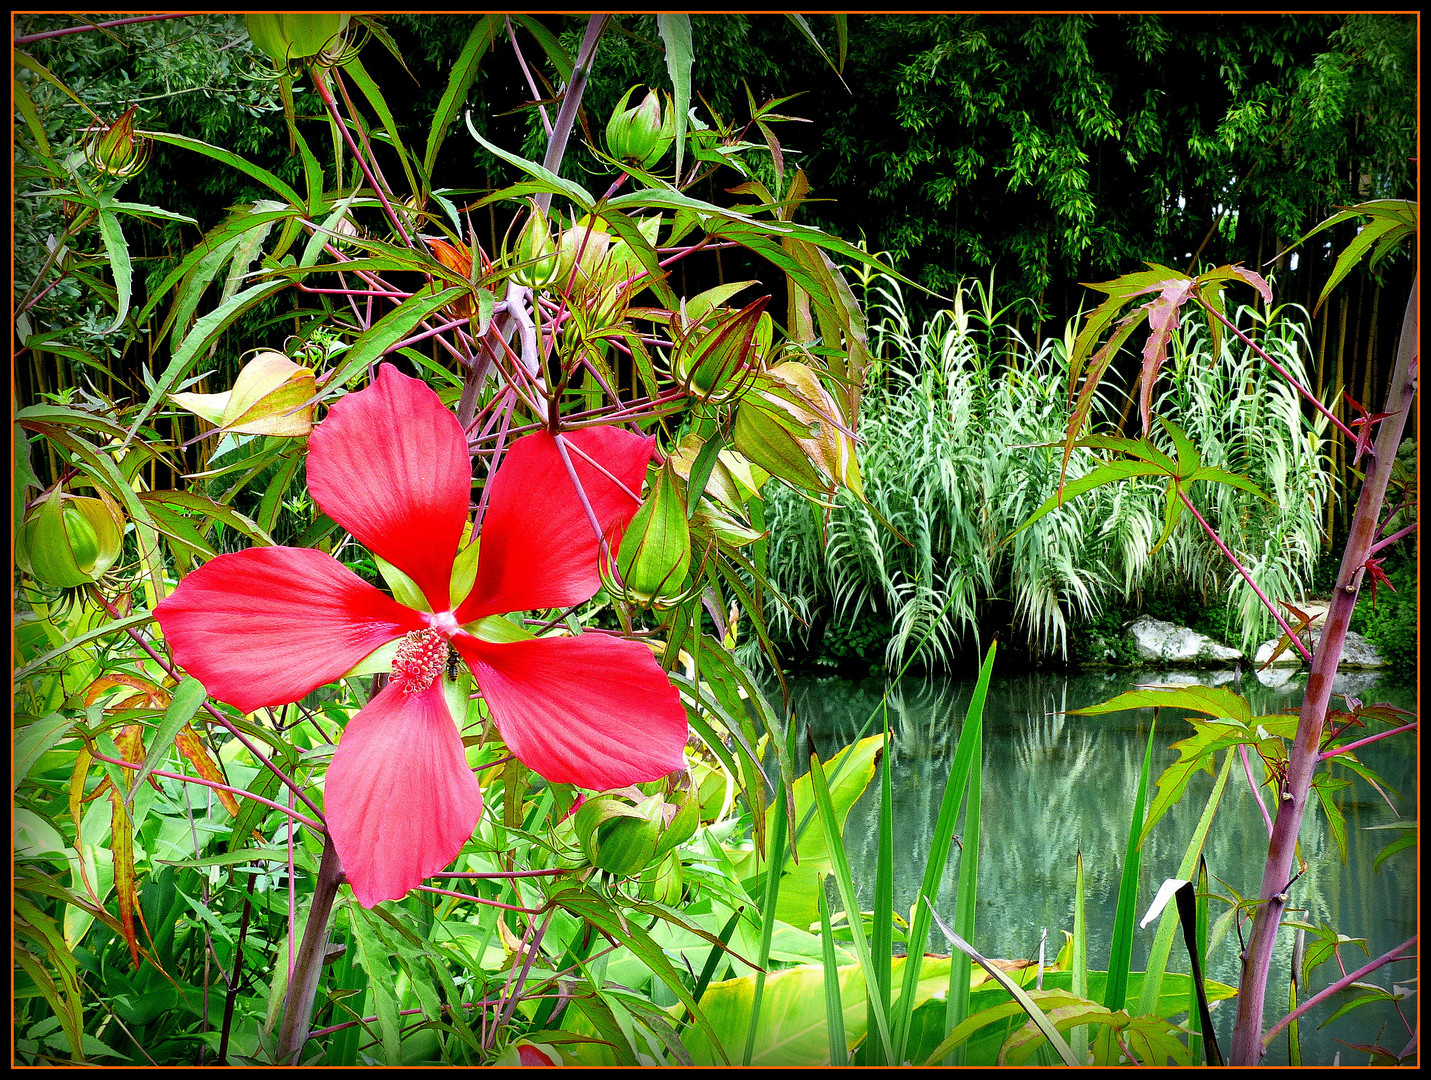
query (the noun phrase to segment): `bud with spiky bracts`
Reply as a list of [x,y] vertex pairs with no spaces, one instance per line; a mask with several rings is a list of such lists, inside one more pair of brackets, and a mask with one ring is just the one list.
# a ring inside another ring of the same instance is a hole
[[740,311],[715,313],[688,327],[678,335],[672,357],[673,373],[688,393],[706,402],[717,404],[739,397],[762,367],[770,353],[773,337],[773,323],[765,308],[771,298],[767,296],[755,301]]
[[553,240],[547,215],[541,207],[533,202],[531,215],[519,235],[513,255],[515,263],[512,277],[518,284],[531,288],[546,288],[559,280],[561,265],[557,245]]
[[124,519],[113,499],[101,491],[99,498],[80,497],[65,493],[56,488],[39,501],[19,530],[16,539],[16,561],[22,570],[46,584],[66,589],[97,582],[121,554],[124,531]]
[[136,175],[146,167],[152,152],[152,140],[136,135],[134,121],[137,107],[130,107],[110,126],[92,129],[84,147],[85,157],[94,168],[111,177],[123,179]]
[[675,131],[675,118],[670,104],[663,111],[655,91],[650,91],[637,106],[627,109],[626,105],[637,88],[633,86],[623,97],[613,112],[606,129],[606,137],[609,154],[620,161],[636,165],[644,169],[654,165],[666,152],[674,141]]

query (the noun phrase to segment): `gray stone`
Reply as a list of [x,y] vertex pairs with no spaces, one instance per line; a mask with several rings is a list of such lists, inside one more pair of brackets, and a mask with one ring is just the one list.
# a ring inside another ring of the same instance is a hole
[[1373,645],[1361,634],[1348,631],[1338,667],[1366,669],[1381,668],[1389,666]]
[[1243,660],[1242,654],[1188,628],[1154,619],[1148,616],[1141,616],[1130,625],[1128,629],[1136,655],[1148,662],[1183,667],[1225,667]]
[[[1287,667],[1292,668],[1300,667],[1303,662],[1300,654],[1294,645],[1290,644],[1272,663],[1270,667],[1277,668]],[[1254,657],[1254,667],[1260,670],[1276,648],[1281,638],[1280,636],[1271,639],[1259,646]]]

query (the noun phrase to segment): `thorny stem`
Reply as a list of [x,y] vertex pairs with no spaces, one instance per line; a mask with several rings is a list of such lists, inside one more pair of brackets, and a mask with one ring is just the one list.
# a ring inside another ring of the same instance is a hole
[[329,923],[333,903],[341,878],[341,870],[336,850],[330,835],[325,842],[307,922],[284,1003],[284,1016],[277,1052],[277,1061],[287,1064],[298,1064],[306,1041],[319,979],[327,950]]
[[1296,1009],[1277,1022],[1262,1039],[1263,1052],[1281,1031],[1312,1009],[1347,987],[1389,963],[1399,959],[1415,959],[1415,957],[1401,957],[1401,954],[1417,944],[1418,938],[1412,937],[1363,967],[1343,977],[1298,1005]]
[[1286,891],[1300,827],[1318,761],[1321,735],[1333,689],[1333,684],[1378,523],[1395,455],[1418,388],[1416,377],[1419,277],[1412,284],[1401,332],[1396,361],[1383,410],[1389,416],[1380,426],[1352,523],[1336,585],[1312,665],[1294,743],[1289,752],[1285,786],[1271,838],[1250,939],[1244,951],[1231,1058],[1233,1065],[1258,1065],[1265,1053],[1262,1025],[1266,988],[1281,916],[1288,899]]
[[1203,527],[1225,558],[1244,579],[1290,639],[1304,659],[1310,664],[1312,660],[1312,656],[1282,615],[1276,609],[1273,603],[1253,580],[1241,563],[1197,510],[1186,493],[1181,490],[1179,493],[1186,507]]

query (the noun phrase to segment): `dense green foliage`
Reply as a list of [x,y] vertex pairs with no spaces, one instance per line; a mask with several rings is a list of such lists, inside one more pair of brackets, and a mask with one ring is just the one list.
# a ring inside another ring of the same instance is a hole
[[[891,623],[882,660],[895,668],[927,633],[918,661],[940,667],[993,632],[1026,648],[1031,657],[1068,657],[1071,627],[1114,613],[1171,608],[1182,622],[1193,616],[1248,653],[1274,630],[1272,619],[1192,519],[1184,521],[1161,551],[1152,551],[1161,530],[1162,489],[1147,482],[1098,489],[1011,536],[1060,485],[1060,441],[1068,421],[1066,341],[1047,339],[1034,348],[1007,325],[982,283],[968,290],[977,303],[941,312],[923,326],[913,326],[896,281],[876,279],[869,293],[873,341],[881,347],[865,399],[860,460],[868,506],[842,494],[831,512],[784,493],[770,500],[772,577],[791,603],[771,611],[796,658],[874,658],[850,647]],[[1233,339],[1215,363],[1204,327],[1191,318],[1174,337],[1174,368],[1157,410],[1197,441],[1205,463],[1253,479],[1275,502],[1272,506],[1228,484],[1196,484],[1193,502],[1271,596],[1295,599],[1304,595],[1319,548],[1319,520],[1329,490],[1323,421],[1304,418],[1293,390]],[[1267,316],[1248,306],[1237,316],[1292,373],[1304,378],[1305,312],[1284,307]],[[1071,458],[1067,480],[1089,473],[1100,458],[1086,449]],[[1100,398],[1095,423],[1117,420],[1124,397]]]

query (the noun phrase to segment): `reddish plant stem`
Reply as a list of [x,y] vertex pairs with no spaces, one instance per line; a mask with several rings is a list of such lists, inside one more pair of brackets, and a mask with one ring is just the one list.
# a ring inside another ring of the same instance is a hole
[[23,36],[12,39],[12,44],[16,46],[66,35],[108,29],[125,25],[191,17],[194,13],[185,12],[153,15],[123,19],[102,23],[93,23]]
[[[307,827],[320,836],[325,833],[322,826],[298,813],[291,808],[255,795],[245,790],[196,777],[154,769],[151,775],[184,781],[223,791],[252,800],[289,815],[296,822]],[[137,771],[142,768],[142,763],[119,760],[91,751],[91,755],[98,760]]]
[[1338,755],[1346,753],[1366,745],[1397,734],[1415,729],[1418,725],[1414,722],[1403,726],[1374,734],[1365,738],[1327,751],[1319,755],[1318,761],[1325,761]]
[[1253,580],[1241,563],[1197,510],[1186,493],[1180,490],[1180,496],[1185,506],[1202,526],[1226,559],[1244,579],[1290,639],[1295,645],[1305,661],[1311,664],[1312,656],[1284,618],[1276,609],[1273,603]]
[[1227,327],[1262,359],[1271,366],[1319,412],[1325,417],[1347,437],[1355,441],[1357,437],[1356,433],[1330,411],[1307,389],[1282,366],[1225,316],[1213,309],[1199,296],[1198,298],[1203,307]]
[[1273,827],[1273,823],[1252,772],[1249,753],[1247,744],[1243,743],[1239,748],[1241,758],[1249,785],[1264,819],[1268,834],[1270,839]]
[[1257,1065],[1265,1053],[1262,1024],[1266,988],[1281,915],[1288,901],[1287,891],[1297,840],[1319,757],[1321,733],[1331,699],[1333,684],[1378,523],[1398,445],[1415,399],[1419,277],[1414,279],[1403,323],[1396,361],[1383,411],[1390,414],[1381,424],[1352,523],[1336,585],[1309,676],[1295,741],[1288,755],[1286,782],[1271,838],[1250,939],[1242,957],[1242,969],[1230,1064]]
[[1296,1009],[1277,1022],[1262,1039],[1264,1052],[1279,1033],[1309,1011],[1335,994],[1387,964],[1401,958],[1401,954],[1417,944],[1418,938],[1413,937],[1357,970],[1343,977],[1300,1004]]
[[404,245],[410,247],[412,242],[402,223],[387,199],[384,188],[374,176],[367,160],[354,140],[338,109],[336,100],[327,84],[327,74],[315,67],[313,71],[313,83],[339,131],[399,235]]
[[528,909],[524,907],[497,902],[473,895],[429,886],[419,885],[414,889],[448,896],[463,900],[527,914],[540,914],[542,909]]
[[[227,730],[266,768],[281,780],[315,815],[320,822],[326,821],[322,813],[289,776],[275,765],[220,712],[206,701],[202,707],[222,726]],[[127,635],[146,652],[157,665],[177,682],[182,678],[173,666],[161,657],[159,653],[131,627],[125,627]],[[112,618],[119,619],[119,611],[93,586],[90,591]]]
[[1419,524],[1413,523],[1384,539],[1372,545],[1371,552],[1374,553],[1394,543],[1417,530]]
[[306,1041],[319,979],[327,950],[329,925],[332,906],[342,875],[338,857],[330,835],[326,839],[303,937],[285,998],[283,1020],[277,1051],[277,1061],[286,1064],[298,1064]]

